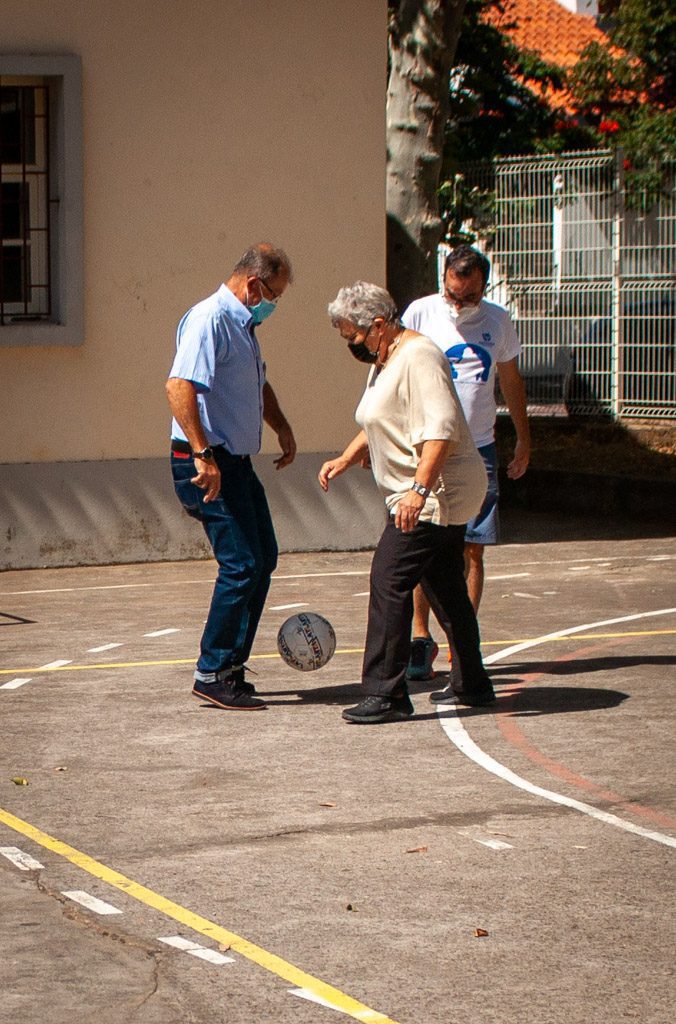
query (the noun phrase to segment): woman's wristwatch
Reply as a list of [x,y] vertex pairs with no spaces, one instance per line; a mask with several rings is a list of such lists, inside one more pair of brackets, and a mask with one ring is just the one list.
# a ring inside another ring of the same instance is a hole
[[430,493],[430,489],[425,487],[421,484],[414,480],[414,481],[410,488],[411,490],[420,495],[426,499]]

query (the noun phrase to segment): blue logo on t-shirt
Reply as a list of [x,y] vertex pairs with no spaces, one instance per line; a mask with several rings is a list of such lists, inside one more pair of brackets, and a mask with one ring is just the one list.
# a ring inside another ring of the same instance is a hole
[[458,372],[455,365],[462,362],[466,352],[468,350],[480,361],[482,368],[475,376],[476,381],[487,382],[489,378],[492,362],[491,354],[485,349],[477,344],[467,343],[455,345],[448,349],[445,353],[451,365],[452,378],[458,379]]

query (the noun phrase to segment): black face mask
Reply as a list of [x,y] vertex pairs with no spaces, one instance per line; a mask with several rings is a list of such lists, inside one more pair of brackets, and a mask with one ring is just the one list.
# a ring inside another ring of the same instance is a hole
[[348,347],[353,356],[362,363],[372,364],[376,362],[378,358],[378,349],[371,351],[366,344],[366,337],[367,339],[371,329],[370,327],[364,338],[361,342],[357,343],[348,342]]

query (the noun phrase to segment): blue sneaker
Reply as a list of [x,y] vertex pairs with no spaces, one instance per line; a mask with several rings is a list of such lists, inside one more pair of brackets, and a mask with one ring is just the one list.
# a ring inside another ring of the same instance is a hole
[[409,664],[406,673],[407,679],[420,681],[433,679],[435,675],[432,667],[435,659],[439,652],[438,644],[430,637],[418,637],[413,639],[411,643]]

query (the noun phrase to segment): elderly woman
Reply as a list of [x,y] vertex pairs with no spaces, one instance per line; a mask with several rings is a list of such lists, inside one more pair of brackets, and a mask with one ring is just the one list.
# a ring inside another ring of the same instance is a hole
[[429,338],[401,326],[393,299],[382,287],[359,281],[341,289],[327,311],[353,356],[371,366],[365,390],[355,416],[361,430],[340,456],[324,463],[319,473],[320,486],[326,491],[331,480],[369,457],[374,477],[387,505],[388,521],[374,555],[371,571],[368,623],[362,674],[364,699],[355,707],[343,711],[343,718],[352,723],[376,723],[409,717],[414,711],[407,689],[406,672],[409,657],[413,588],[420,583],[448,639],[452,654],[451,682],[446,696],[476,707],[494,701],[493,688],[482,663],[477,621],[465,587],[463,555],[465,524],[481,507],[487,484],[486,471],[473,443],[452,382],[448,360]]

